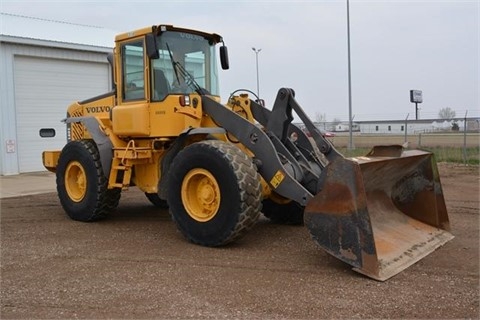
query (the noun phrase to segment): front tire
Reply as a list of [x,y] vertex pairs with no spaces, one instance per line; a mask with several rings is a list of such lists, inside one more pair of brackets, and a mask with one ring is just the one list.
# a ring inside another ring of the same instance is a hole
[[262,194],[260,179],[255,167],[250,158],[237,147],[219,140],[209,140],[193,144],[187,147],[176,156],[171,166],[169,174],[168,202],[173,220],[182,234],[191,242],[206,246],[221,246],[238,239],[246,233],[256,222],[260,214]]
[[71,219],[86,222],[95,221],[105,217],[109,213],[118,205],[122,190],[118,188],[107,190],[108,182],[104,174],[98,150],[95,144],[92,140],[79,140],[69,142],[63,149],[60,155],[56,172],[56,181],[58,194],[62,207]]

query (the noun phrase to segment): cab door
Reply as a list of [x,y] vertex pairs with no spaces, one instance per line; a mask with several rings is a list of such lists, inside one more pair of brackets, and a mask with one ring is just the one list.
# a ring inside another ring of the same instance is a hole
[[113,129],[114,133],[120,136],[128,136],[132,137],[141,136],[145,137],[151,135],[150,114],[150,110],[149,106],[150,100],[150,95],[148,71],[148,65],[145,53],[145,44],[144,37],[139,38],[130,39],[118,45],[120,54],[118,58],[120,62],[120,67],[117,74],[118,81],[117,85],[119,105],[112,109],[112,115]]

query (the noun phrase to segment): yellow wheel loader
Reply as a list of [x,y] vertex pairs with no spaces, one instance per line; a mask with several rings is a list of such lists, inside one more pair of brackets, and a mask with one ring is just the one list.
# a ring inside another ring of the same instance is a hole
[[[67,143],[62,150],[43,152],[43,163],[48,170],[55,172],[58,195],[65,212],[74,220],[95,221],[109,214],[118,205],[122,190],[136,185],[155,206],[168,208],[179,231],[191,242],[206,246],[221,246],[236,240],[252,227],[262,213],[273,221],[285,223],[304,223],[317,243],[329,253],[349,264],[357,271],[377,280],[386,280],[420,259],[454,237],[449,233],[449,223],[437,167],[432,154],[417,150],[403,150],[401,146],[377,146],[364,157],[346,159],[321,134],[296,101],[294,90],[281,87],[271,109],[265,107],[245,91],[235,91],[224,106],[220,103],[216,48],[218,44],[222,69],[228,69],[228,52],[220,35],[166,25],[159,25],[121,34],[116,37],[113,53],[109,58],[113,72],[113,90],[109,93],[69,105],[66,119]],[[298,126],[292,124],[294,111],[311,134],[307,136]]]

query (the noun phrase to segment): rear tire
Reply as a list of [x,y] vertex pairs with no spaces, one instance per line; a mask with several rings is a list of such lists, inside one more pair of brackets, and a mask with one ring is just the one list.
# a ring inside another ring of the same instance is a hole
[[95,143],[91,140],[79,140],[69,142],[63,149],[60,155],[56,172],[56,181],[58,194],[62,207],[71,219],[86,222],[95,221],[105,217],[109,213],[118,205],[122,190],[118,188],[107,190],[108,181],[104,174],[98,150]]
[[250,158],[234,145],[217,140],[210,140],[192,144],[187,147],[176,156],[169,171],[168,203],[172,217],[180,232],[191,242],[206,246],[221,246],[238,239],[246,233],[256,222],[260,214],[261,206],[262,192],[259,175]]

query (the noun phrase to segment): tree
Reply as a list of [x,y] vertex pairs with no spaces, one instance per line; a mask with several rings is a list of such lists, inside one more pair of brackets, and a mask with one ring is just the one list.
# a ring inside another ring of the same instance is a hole
[[322,114],[318,112],[316,112],[315,115],[315,119],[314,123],[317,127],[321,125],[323,128],[324,130],[326,127],[326,114]]
[[453,119],[456,115],[455,111],[450,108],[451,107],[441,108],[438,115],[440,119],[444,119],[449,120]]
[[315,115],[315,122],[319,123],[323,123],[326,122],[326,114],[321,114],[323,113],[316,112]]

